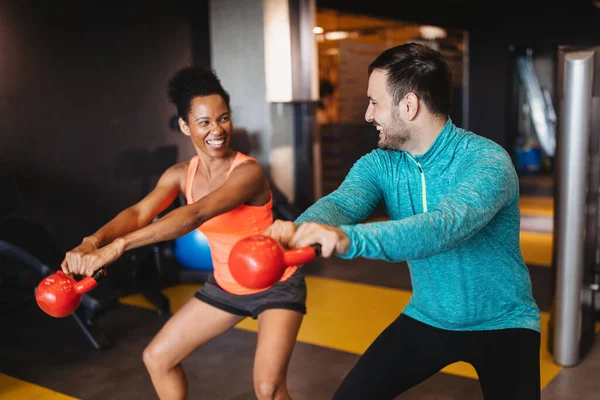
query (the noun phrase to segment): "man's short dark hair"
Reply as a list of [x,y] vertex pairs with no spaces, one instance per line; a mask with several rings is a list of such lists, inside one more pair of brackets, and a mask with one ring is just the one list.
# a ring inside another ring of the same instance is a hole
[[375,69],[385,71],[387,80],[387,89],[396,107],[406,94],[411,92],[417,95],[431,113],[436,115],[447,116],[451,107],[453,87],[451,70],[439,52],[424,45],[416,43],[408,43],[385,50],[369,66],[369,76]]

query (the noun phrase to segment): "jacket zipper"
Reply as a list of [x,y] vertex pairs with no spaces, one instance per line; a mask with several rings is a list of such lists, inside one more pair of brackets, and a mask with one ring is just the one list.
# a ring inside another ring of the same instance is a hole
[[421,175],[422,191],[422,195],[423,211],[427,213],[427,209],[426,188],[426,183],[423,169],[419,162],[410,155],[407,156],[415,163],[419,170]]

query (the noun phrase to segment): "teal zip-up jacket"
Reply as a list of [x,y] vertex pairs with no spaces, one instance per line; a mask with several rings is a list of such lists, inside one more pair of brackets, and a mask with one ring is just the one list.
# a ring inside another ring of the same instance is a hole
[[[315,203],[296,220],[296,224],[309,221],[340,227],[350,239],[350,249],[339,257],[347,259],[361,257],[397,262],[408,261],[414,294],[403,312],[414,319],[442,329],[462,331],[523,328],[540,331],[539,310],[532,296],[530,276],[520,251],[519,181],[510,157],[502,147],[487,139],[457,127],[449,120],[426,154],[415,156],[403,151],[374,150],[357,161],[338,189]],[[390,221],[361,224],[380,202],[384,202]]]

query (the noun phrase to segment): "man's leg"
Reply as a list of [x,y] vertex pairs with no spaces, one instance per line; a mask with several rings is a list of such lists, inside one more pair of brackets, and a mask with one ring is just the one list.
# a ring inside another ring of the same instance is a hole
[[390,400],[433,375],[452,362],[442,340],[445,331],[424,324],[402,314],[377,337],[343,381],[334,396],[334,400],[360,399],[377,400]]
[[485,400],[503,399],[540,400],[540,333],[527,329],[506,329],[500,330],[480,332],[470,345],[468,351],[470,355],[468,362],[472,363],[478,374]]

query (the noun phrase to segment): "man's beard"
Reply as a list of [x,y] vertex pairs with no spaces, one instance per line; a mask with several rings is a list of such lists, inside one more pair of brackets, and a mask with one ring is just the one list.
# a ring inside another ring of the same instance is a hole
[[378,142],[378,147],[384,150],[400,150],[398,151],[406,150],[406,144],[411,138],[411,134],[407,125],[397,114],[397,112],[393,112],[391,120],[387,128],[382,128],[382,135]]

